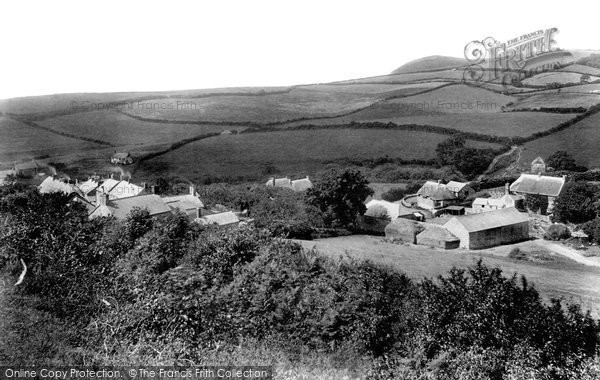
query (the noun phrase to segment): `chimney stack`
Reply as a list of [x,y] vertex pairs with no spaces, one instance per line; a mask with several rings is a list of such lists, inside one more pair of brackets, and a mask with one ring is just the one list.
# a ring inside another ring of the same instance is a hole
[[505,184],[505,195],[509,195],[510,189],[509,183],[507,181]]
[[120,181],[123,181],[123,174],[120,174]]
[[189,189],[190,193],[190,195],[195,196],[196,192],[195,187],[194,185],[190,185]]
[[113,173],[110,174],[110,179],[113,179]]
[[108,194],[104,193],[103,191],[97,190],[96,193],[96,205],[99,206],[106,206],[107,204],[107,202]]
[[151,187],[151,192],[152,194],[156,194],[156,187],[157,186],[153,185]]

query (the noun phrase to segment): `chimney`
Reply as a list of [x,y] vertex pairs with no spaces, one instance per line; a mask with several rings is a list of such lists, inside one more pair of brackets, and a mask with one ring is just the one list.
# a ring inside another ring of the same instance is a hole
[[141,187],[145,190],[147,189],[147,185],[146,182],[142,182],[141,185]]
[[196,211],[196,218],[200,218],[202,217],[202,213],[201,208],[197,208]]
[[151,192],[152,194],[156,194],[156,187],[157,186],[153,185],[151,187]]
[[505,195],[509,195],[510,187],[508,182],[506,182],[505,185]]
[[78,185],[78,180],[76,177],[75,181],[75,185]]
[[190,195],[195,196],[196,192],[195,187],[194,185],[190,185],[189,189],[190,193]]
[[110,174],[110,179],[113,179],[113,173]]
[[96,193],[96,205],[99,206],[106,206],[107,204],[107,200],[108,196],[107,194],[103,192],[98,190]]
[[123,174],[120,174],[120,181],[123,181]]

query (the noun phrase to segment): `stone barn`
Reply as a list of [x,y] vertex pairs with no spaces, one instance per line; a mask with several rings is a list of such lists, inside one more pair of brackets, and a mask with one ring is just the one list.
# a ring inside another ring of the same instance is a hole
[[527,214],[519,212],[516,208],[511,207],[498,210],[468,215],[454,217],[443,225],[451,233],[460,239],[460,247],[468,249],[479,249],[493,247],[499,245],[521,241],[529,238],[529,219]]
[[385,227],[385,234],[386,238],[390,239],[394,239],[401,240],[408,243],[417,244],[417,235],[425,229],[421,223],[407,219],[399,218],[394,220]]
[[425,230],[417,235],[417,244],[427,246],[445,249],[454,249],[459,248],[460,244],[460,239],[455,236],[442,226],[431,224],[425,224]]

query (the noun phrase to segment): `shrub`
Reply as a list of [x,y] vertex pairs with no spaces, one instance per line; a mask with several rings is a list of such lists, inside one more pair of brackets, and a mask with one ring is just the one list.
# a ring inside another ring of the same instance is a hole
[[552,224],[546,230],[544,235],[544,239],[557,241],[558,240],[563,240],[567,239],[571,237],[571,233],[567,226],[563,224]]

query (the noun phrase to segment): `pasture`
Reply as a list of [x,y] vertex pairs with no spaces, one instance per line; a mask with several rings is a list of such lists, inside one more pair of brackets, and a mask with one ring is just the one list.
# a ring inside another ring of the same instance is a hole
[[69,133],[105,141],[118,146],[125,145],[142,145],[174,142],[200,135],[202,134],[220,132],[226,129],[238,129],[235,127],[186,124],[176,124],[145,122],[130,117],[114,110],[105,110],[73,114],[40,121],[39,124],[57,131]]
[[526,96],[519,96],[519,99],[511,104],[507,105],[505,109],[508,111],[521,110],[533,110],[545,108],[580,108],[578,107],[588,108],[597,104],[600,103],[600,95],[595,94],[577,93],[568,93],[568,89],[564,92],[547,92]]
[[[581,78],[583,74],[571,72],[549,72],[545,73],[541,73],[529,78],[524,79],[522,83],[527,86],[544,86],[553,83],[566,84],[577,83],[581,83]],[[600,77],[590,76],[590,81],[600,80]]]
[[10,166],[13,161],[17,161],[35,159],[42,159],[55,156],[106,148],[107,147],[92,142],[84,141],[73,138],[63,136],[32,127],[11,119],[4,117],[0,117],[0,134],[2,137],[0,140],[0,163],[3,166]]
[[600,76],[600,69],[592,67],[579,64],[574,64],[567,66],[556,71],[570,72],[574,72],[576,73],[592,75],[596,76]]
[[[253,180],[264,179],[272,175],[287,175],[291,177],[301,177],[314,174],[322,169],[327,162],[344,158],[363,159],[387,156],[405,159],[429,159],[435,157],[435,147],[449,136],[424,132],[378,129],[335,129],[302,130],[244,133],[239,135],[219,136],[200,140],[183,146],[170,152],[141,163],[136,169],[135,177],[149,177],[158,176],[162,173],[168,173],[190,179],[215,178],[220,179]],[[498,148],[498,145],[479,142],[469,141],[469,146]]]
[[595,114],[583,120],[564,130],[542,138],[526,143],[521,156],[520,166],[528,166],[535,157],[540,156],[545,158],[554,152],[560,150],[566,150],[576,159],[578,163],[590,167],[596,167],[600,166],[600,157],[598,154],[598,148],[600,145],[600,135],[597,130],[600,124],[600,114]]
[[464,268],[473,264],[480,259],[488,266],[501,268],[506,276],[511,276],[514,272],[524,276],[538,289],[545,300],[555,297],[582,304],[583,309],[590,309],[596,317],[600,315],[600,269],[583,266],[551,252],[544,254],[547,260],[543,263],[512,259],[508,257],[509,250],[518,245],[524,252],[543,251],[543,247],[537,247],[536,242],[527,242],[480,251],[454,250],[449,251],[414,245],[401,245],[384,242],[382,238],[356,235],[352,236],[308,241],[298,241],[307,249],[315,248],[328,257],[350,257],[361,260],[369,260],[391,266],[405,273],[413,279],[420,280],[425,277],[432,278],[446,274],[453,267]]

